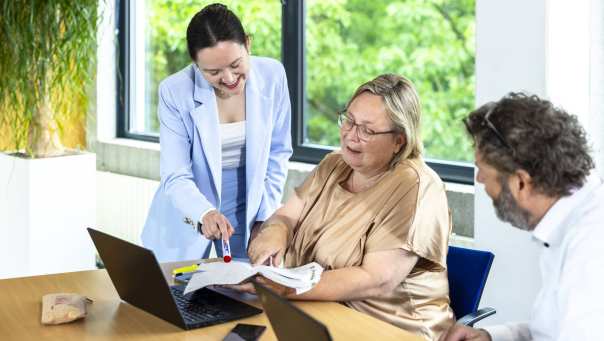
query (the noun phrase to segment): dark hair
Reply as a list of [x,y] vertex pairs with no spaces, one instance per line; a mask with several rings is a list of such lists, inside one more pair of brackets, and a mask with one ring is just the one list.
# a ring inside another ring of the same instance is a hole
[[594,164],[589,152],[586,134],[576,117],[559,108],[554,107],[551,102],[532,95],[511,92],[497,102],[487,103],[469,114],[464,120],[468,133],[473,137],[475,146],[485,162],[508,176],[520,168],[529,173],[534,186],[540,192],[549,196],[562,196],[569,195],[572,188],[582,186]]
[[215,3],[205,7],[192,18],[187,28],[187,41],[189,54],[192,60],[195,60],[197,54],[201,49],[214,46],[220,42],[225,41],[233,41],[245,45],[247,37],[240,20],[236,15],[223,4]]

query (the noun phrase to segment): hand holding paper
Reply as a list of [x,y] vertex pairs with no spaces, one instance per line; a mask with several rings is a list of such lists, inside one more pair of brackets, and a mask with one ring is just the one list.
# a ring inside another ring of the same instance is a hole
[[259,273],[260,274],[276,283],[292,288],[296,290],[296,294],[300,294],[309,290],[317,283],[319,282],[323,269],[319,264],[314,262],[299,267],[286,269],[263,265],[257,266],[253,266],[245,262],[233,261],[229,263],[216,262],[214,263],[201,263],[198,269],[199,272],[194,274],[184,291],[185,294],[210,285],[232,285],[241,283],[242,281]]

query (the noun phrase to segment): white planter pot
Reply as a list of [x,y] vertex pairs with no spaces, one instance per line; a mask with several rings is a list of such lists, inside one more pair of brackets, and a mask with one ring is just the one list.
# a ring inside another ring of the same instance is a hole
[[94,248],[85,228],[94,226],[96,218],[96,155],[89,153],[40,159],[26,159],[0,153],[0,278],[14,277],[83,270],[94,268]]

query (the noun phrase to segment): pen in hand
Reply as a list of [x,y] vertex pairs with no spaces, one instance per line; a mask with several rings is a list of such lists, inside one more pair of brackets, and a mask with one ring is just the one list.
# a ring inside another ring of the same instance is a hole
[[222,242],[222,247],[223,261],[226,263],[230,262],[232,258],[231,256],[230,247],[229,241],[222,238],[221,240]]

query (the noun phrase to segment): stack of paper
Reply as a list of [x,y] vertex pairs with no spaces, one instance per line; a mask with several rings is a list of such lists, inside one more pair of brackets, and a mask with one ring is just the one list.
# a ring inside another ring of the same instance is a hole
[[295,268],[281,268],[263,265],[253,266],[248,263],[239,261],[233,261],[228,263],[218,262],[200,264],[198,268],[199,272],[194,274],[185,289],[184,294],[191,292],[210,285],[227,285],[238,284],[250,277],[259,274],[279,284],[296,289],[296,294],[300,294],[309,290],[317,283],[319,282],[323,269],[319,264],[314,262]]

